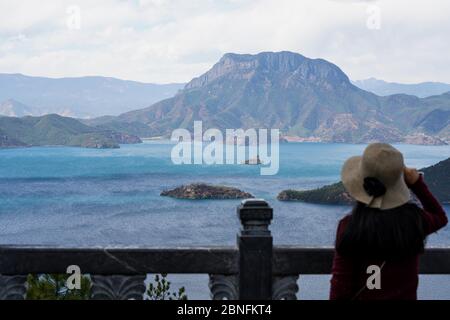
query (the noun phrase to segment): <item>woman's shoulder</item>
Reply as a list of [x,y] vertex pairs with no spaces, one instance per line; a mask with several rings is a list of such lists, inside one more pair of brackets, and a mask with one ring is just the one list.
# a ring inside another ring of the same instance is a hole
[[339,220],[339,224],[347,224],[350,220],[352,215],[351,212],[347,214]]
[[351,218],[351,213],[349,213],[344,216],[344,217],[339,220],[337,230],[337,234],[338,236],[343,233],[349,222]]

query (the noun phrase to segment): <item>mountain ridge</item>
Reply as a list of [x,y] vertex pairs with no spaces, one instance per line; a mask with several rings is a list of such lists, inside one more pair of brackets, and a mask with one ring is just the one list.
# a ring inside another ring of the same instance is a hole
[[378,95],[383,96],[402,93],[417,96],[421,98],[427,97],[435,95],[439,95],[450,91],[450,84],[446,83],[429,81],[425,82],[406,84],[405,83],[391,82],[386,81],[372,77],[367,79],[359,80],[352,81],[352,83],[360,88],[374,93]]
[[127,111],[144,107],[150,104],[175,95],[185,85],[176,83],[170,84],[157,84],[126,80],[110,77],[94,76],[54,78],[23,75],[19,73],[0,73],[0,102],[13,99],[38,110],[33,116],[55,113],[65,116],[84,118],[101,116],[109,114],[116,115]]
[[[311,59],[295,52],[283,51],[252,54],[227,53],[206,72],[190,81],[173,96],[154,103],[145,108],[129,111],[116,116],[106,116],[90,119],[77,119],[82,123],[95,128],[99,131],[114,131],[142,137],[161,136],[168,137],[175,128],[192,129],[194,120],[201,120],[205,128],[278,128],[287,141],[304,141],[358,143],[367,143],[376,141],[424,144],[445,144],[450,142],[450,92],[423,98],[402,93],[385,96],[379,96],[371,92],[358,88],[338,66],[323,59]],[[96,90],[100,91],[105,84],[118,79],[93,76],[86,79],[102,82],[100,88],[93,86],[88,93]],[[82,80],[84,84],[85,78],[63,78],[58,80]],[[123,80],[118,87],[113,86],[114,90],[122,88]],[[14,75],[19,81],[24,76]],[[54,92],[55,86],[48,92]]]
[[[174,97],[163,100],[145,108],[124,113],[113,119],[117,123],[141,123],[148,127],[145,133],[152,136],[169,136],[171,131],[176,128],[192,129],[193,120],[203,120],[205,128],[212,127],[221,129],[230,128],[250,128],[254,127],[279,128],[283,135],[328,142],[363,143],[377,141],[392,142],[417,141],[429,144],[444,144],[450,140],[450,133],[445,119],[430,118],[432,122],[442,122],[437,124],[427,123],[427,127],[443,127],[438,133],[413,126],[439,107],[444,112],[450,110],[450,94],[424,98],[401,94],[382,97],[370,92],[363,90],[352,84],[348,77],[338,66],[323,59],[311,59],[296,53],[283,51],[281,52],[263,52],[256,55],[227,53],[208,71],[187,83],[184,89],[177,93]],[[108,121],[101,124],[108,127]]]
[[9,99],[2,102],[0,102],[0,115],[7,116],[20,117],[28,115],[33,115],[40,114],[40,110],[38,110],[22,103],[14,99]]
[[0,147],[14,147],[37,146],[49,145],[70,146],[74,146],[92,148],[118,148],[119,144],[132,143],[138,143],[143,142],[137,137],[110,130],[101,130],[84,124],[75,119],[54,114],[37,117],[30,116],[20,117],[0,117]]

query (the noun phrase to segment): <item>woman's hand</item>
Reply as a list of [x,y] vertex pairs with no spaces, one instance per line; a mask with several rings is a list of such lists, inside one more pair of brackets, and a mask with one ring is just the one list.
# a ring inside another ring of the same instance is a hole
[[415,168],[411,168],[405,167],[404,170],[404,177],[405,181],[408,186],[414,185],[416,183],[420,176],[419,172]]

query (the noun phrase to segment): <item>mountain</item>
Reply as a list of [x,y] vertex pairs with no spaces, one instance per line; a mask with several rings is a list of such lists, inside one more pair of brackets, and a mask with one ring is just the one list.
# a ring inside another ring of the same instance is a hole
[[402,94],[382,97],[354,86],[344,72],[337,66],[323,59],[311,59],[293,52],[265,52],[254,55],[227,53],[206,73],[190,81],[183,90],[173,97],[154,104],[146,108],[125,113],[113,118],[105,119],[95,124],[105,128],[113,129],[117,126],[123,128],[140,126],[139,131],[131,133],[148,136],[169,136],[175,128],[192,128],[193,120],[203,120],[203,128],[279,128],[284,136],[309,138],[317,141],[358,143],[375,141],[402,142],[408,137],[409,143],[422,142],[429,144],[443,144],[450,136],[444,119],[432,120],[430,125],[426,120],[432,111],[440,110],[446,112],[450,110],[450,95],[445,95],[423,98]]
[[10,137],[4,132],[0,129],[0,148],[9,147],[21,147],[26,146],[26,144],[16,139]]
[[9,99],[5,101],[0,103],[0,116],[23,117],[21,116],[32,115],[36,115],[40,113],[40,111],[34,108],[28,106],[17,101],[13,99]]
[[45,115],[46,116],[36,117],[28,116],[20,118],[14,117],[0,117],[0,147],[13,147],[32,146],[53,145],[76,146],[95,148],[117,148],[122,143],[138,143],[142,141],[137,137],[110,130],[102,130],[88,126],[75,119],[64,117],[55,114]]
[[432,192],[441,202],[445,203],[450,204],[450,158],[447,159],[429,167],[421,169],[420,171],[424,172],[424,176],[427,183],[429,187]]
[[[334,204],[348,205],[352,203],[353,201],[350,196],[345,190],[342,182],[331,184],[317,189],[300,191],[294,190],[285,190],[279,193],[277,198],[282,201],[301,201],[322,204]],[[450,158],[449,158],[432,166],[420,169],[424,174],[425,180],[432,193],[443,203],[450,204]]]
[[[20,101],[24,104],[37,108],[39,112],[34,111],[30,114],[36,116],[41,114],[56,113],[61,115],[82,118],[106,115],[117,115],[127,111],[145,107],[150,104],[175,95],[178,90],[183,88],[183,84],[158,84],[144,83],[97,76],[70,78],[57,78],[33,77],[20,74],[0,74],[0,101],[11,99]],[[0,108],[0,114],[11,115],[2,113]]]
[[144,123],[138,121],[134,121],[128,122],[119,120],[115,117],[111,116],[105,116],[92,119],[80,119],[81,122],[85,124],[90,126],[95,127],[101,130],[109,130],[116,131],[125,132],[131,135],[142,137],[149,137],[153,136],[153,131]]
[[370,78],[363,80],[357,80],[352,82],[353,84],[362,89],[367,91],[372,92],[378,95],[383,96],[395,94],[403,94],[414,95],[418,97],[426,97],[434,95],[439,95],[450,91],[450,84],[437,82],[425,82],[413,84],[404,84],[392,82],[388,82],[374,78]]
[[431,135],[439,135],[447,141],[450,141],[450,111],[448,107],[448,101],[450,98],[450,92],[441,95],[428,97],[425,100],[428,105],[433,107],[431,111],[426,113],[423,117],[419,118],[414,124],[415,127],[424,132]]

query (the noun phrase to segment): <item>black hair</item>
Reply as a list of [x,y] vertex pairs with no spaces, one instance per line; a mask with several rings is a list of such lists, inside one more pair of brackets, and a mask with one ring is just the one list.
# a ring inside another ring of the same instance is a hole
[[336,250],[340,255],[358,258],[374,258],[386,260],[394,260],[416,255],[424,251],[425,241],[426,237],[423,226],[422,209],[413,203],[407,203],[396,208],[386,210],[382,210],[375,208],[371,208],[361,202],[357,202],[354,207],[349,217],[349,221],[345,229],[340,236],[338,235],[336,242]]

